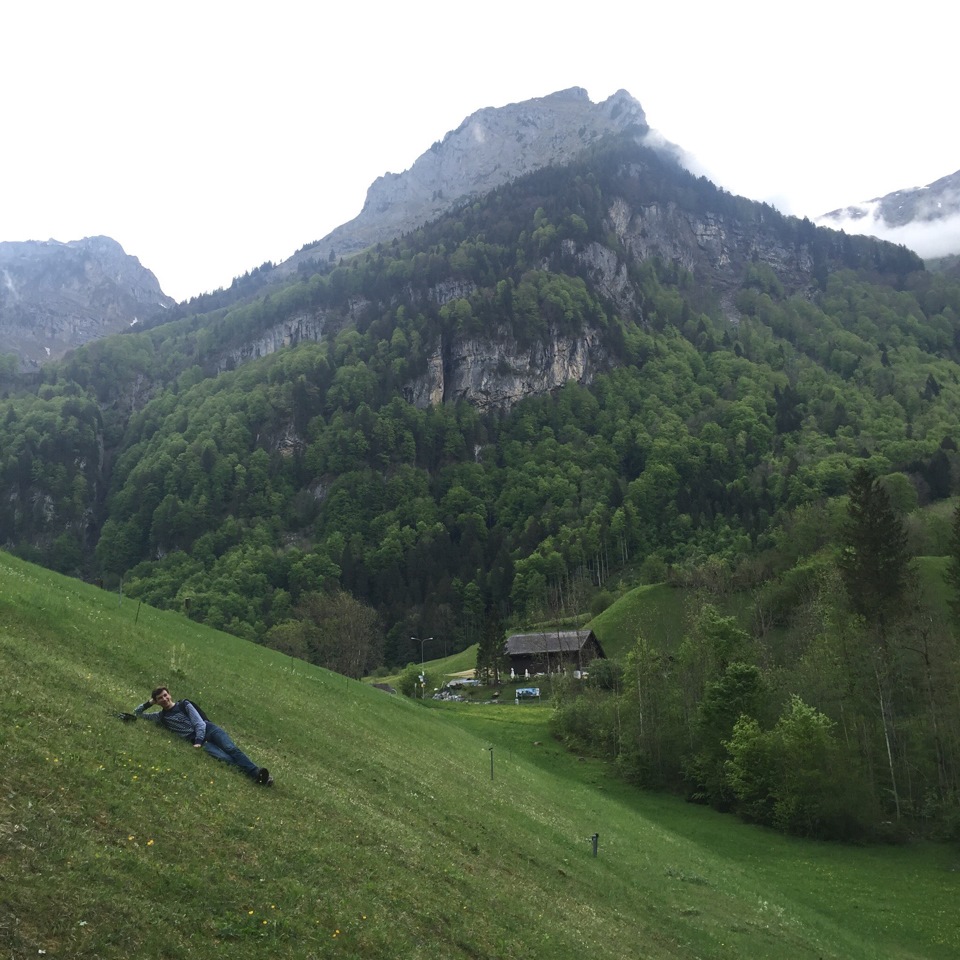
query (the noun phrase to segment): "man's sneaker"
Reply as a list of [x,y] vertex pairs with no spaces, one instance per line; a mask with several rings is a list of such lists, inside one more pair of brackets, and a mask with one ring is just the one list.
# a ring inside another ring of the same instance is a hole
[[273,786],[274,781],[267,768],[260,768],[256,776],[257,783],[266,786]]

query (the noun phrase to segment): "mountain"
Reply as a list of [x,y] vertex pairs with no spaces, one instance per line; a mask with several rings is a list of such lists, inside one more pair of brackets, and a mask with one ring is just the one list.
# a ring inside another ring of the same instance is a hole
[[0,525],[6,545],[65,571],[120,577],[148,601],[166,606],[190,597],[192,614],[251,637],[264,637],[315,583],[339,583],[389,623],[388,659],[403,663],[412,635],[444,633],[471,643],[477,628],[475,591],[519,612],[540,609],[553,578],[589,572],[601,584],[607,553],[677,565],[762,540],[792,505],[842,488],[851,457],[892,444],[885,467],[907,470],[930,499],[947,495],[954,447],[944,447],[958,390],[951,312],[960,310],[960,293],[948,287],[931,291],[919,258],[900,247],[826,230],[725,192],[629,134],[599,142],[565,165],[543,167],[392,241],[241,303],[91,343],[52,367],[34,393],[12,393],[0,413]]
[[389,623],[387,659],[406,663],[411,635],[443,633],[465,646],[476,637],[479,596],[525,617],[541,609],[557,576],[605,581],[610,555],[664,566],[692,563],[694,558],[747,556],[798,503],[841,492],[853,457],[876,450],[887,470],[905,470],[928,500],[947,496],[956,448],[950,433],[958,384],[952,314],[960,310],[958,291],[924,275],[920,259],[901,247],[821,228],[723,190],[683,168],[672,151],[648,145],[639,110],[620,98],[629,129],[600,136],[563,163],[547,164],[454,208],[431,222],[339,262],[323,262],[234,305],[227,304],[89,343],[44,371],[41,384],[28,389],[0,373],[7,395],[0,416],[0,527],[5,545],[68,573],[123,578],[128,589],[161,606],[190,601],[191,615],[261,640],[285,621],[316,583],[339,584]]
[[[729,323],[738,324],[744,274],[764,272],[783,293],[813,297],[833,268],[870,266],[901,273],[920,268],[921,262],[911,253],[863,238],[850,238],[783,215],[769,206],[730,195],[683,169],[673,151],[645,146],[630,132],[600,140],[557,167],[543,167],[409,235],[410,239],[393,239],[337,268],[327,260],[300,262],[295,283],[282,293],[273,284],[258,306],[237,307],[220,320],[221,301],[212,297],[201,362],[209,373],[226,371],[293,345],[328,339],[386,306],[377,298],[387,292],[427,312],[462,310],[484,294],[469,264],[477,254],[472,243],[461,244],[465,252],[452,263],[425,256],[431,246],[447,250],[461,242],[460,230],[489,238],[512,229],[500,254],[524,235],[524,227],[532,223],[530,263],[540,258],[542,268],[582,277],[596,295],[624,316],[643,320],[651,307],[634,270],[637,263],[667,264],[674,278],[685,273],[693,299],[714,305]],[[509,320],[510,312],[484,306],[485,322],[457,326],[434,338],[420,365],[412,365],[402,394],[419,408],[462,399],[483,410],[505,410],[525,398],[550,392],[571,381],[588,385],[597,373],[616,364],[599,331],[588,326],[574,333],[554,324],[538,338],[518,337]],[[577,214],[561,208],[571,178],[590,179],[596,186],[575,199]],[[310,289],[328,273],[342,294],[316,299]],[[386,269],[395,277],[376,281],[376,293],[369,296],[359,278]],[[554,264],[544,254],[559,242],[559,256]],[[522,279],[520,265],[499,267]],[[174,313],[185,317],[183,304]]]
[[[634,124],[511,180],[349,257],[301,261],[286,281],[258,289],[260,275],[235,299],[169,311],[170,320],[93,341],[27,379],[0,362],[0,546],[60,571],[97,580],[137,600],[350,675],[422,661],[424,637],[460,652],[511,627],[581,623],[635,583],[682,585],[738,614],[736,625],[710,606],[672,632],[686,635],[675,651],[635,644],[629,704],[582,723],[567,714],[569,743],[594,729],[641,784],[692,786],[692,797],[720,805],[730,799],[728,744],[739,744],[738,800],[749,817],[809,835],[846,836],[847,814],[872,808],[871,821],[921,817],[954,825],[960,778],[956,643],[943,614],[953,501],[960,486],[960,284],[902,246],[827,229],[726,192],[689,171]],[[884,534],[856,577],[868,583],[888,543],[897,548],[897,609],[878,617],[855,606],[850,569],[836,558],[858,557],[871,529],[844,520],[882,516]],[[817,728],[816,808],[767,803],[783,785],[778,771],[753,769],[753,761],[805,743]],[[906,550],[926,563],[940,611],[907,590]],[[765,727],[737,724],[742,713]]]
[[173,306],[175,301],[163,293],[154,274],[109,237],[99,236],[64,243],[53,241],[0,242],[0,352],[17,355],[22,365],[35,367],[80,345],[127,328],[160,309]]
[[278,267],[278,276],[286,276],[304,262],[348,255],[399,235],[440,216],[467,198],[481,196],[509,181],[549,165],[567,162],[603,137],[628,132],[641,141],[660,143],[665,150],[677,150],[651,131],[640,103],[622,89],[600,104],[591,103],[586,89],[577,87],[502,107],[477,110],[423,153],[405,173],[387,173],[371,184],[361,213],[320,240],[310,244]]
[[898,190],[887,195],[834,210],[822,215],[816,219],[816,223],[851,233],[871,235],[910,247],[923,257],[928,259],[960,255],[960,170],[925,186]]

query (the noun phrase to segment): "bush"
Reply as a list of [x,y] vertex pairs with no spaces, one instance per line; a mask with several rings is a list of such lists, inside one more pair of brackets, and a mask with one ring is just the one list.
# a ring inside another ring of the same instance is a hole
[[616,698],[597,690],[589,690],[578,696],[566,700],[556,708],[551,717],[551,729],[568,747],[605,757],[614,758],[617,752]]
[[[430,680],[426,673],[421,674],[421,666],[414,663],[409,663],[401,673],[398,679],[397,686],[398,690],[405,696],[413,698],[419,698],[425,693],[426,683]],[[424,682],[421,684],[420,676],[424,676]]]
[[732,737],[726,744],[730,757],[724,765],[726,783],[736,798],[737,812],[746,819],[770,825],[790,834],[821,839],[858,839],[870,832],[867,820],[873,806],[855,767],[833,734],[833,721],[794,696],[772,730],[763,731],[755,720],[742,715],[735,725]]
[[623,680],[623,669],[616,661],[605,659],[594,659],[588,666],[587,675],[587,685],[593,688],[608,691],[616,691],[621,687]]
[[613,603],[615,598],[613,594],[605,590],[600,590],[593,598],[590,603],[590,612],[592,617],[597,617],[601,614]]
[[648,584],[655,584],[665,582],[668,575],[668,570],[667,565],[663,559],[656,555],[648,555],[641,564],[639,572],[639,578],[641,583]]

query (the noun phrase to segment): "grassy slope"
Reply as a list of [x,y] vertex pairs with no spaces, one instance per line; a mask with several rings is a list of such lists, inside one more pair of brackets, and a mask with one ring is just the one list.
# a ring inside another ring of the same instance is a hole
[[[234,638],[0,555],[0,738],[0,942],[5,957],[231,957],[578,958],[948,958],[960,952],[955,906],[960,888],[957,852],[946,848],[856,849],[793,841],[675,801],[636,793],[609,777],[603,766],[569,756],[546,738],[546,709],[531,705],[484,707],[413,704]],[[275,789],[258,788],[233,771],[144,723],[122,725],[109,714],[140,702],[157,681],[196,699],[278,778]],[[600,855],[593,859],[588,837],[600,834]]]
[[[598,637],[608,657],[620,659],[631,649],[639,636],[644,637],[662,651],[671,652],[676,650],[690,626],[688,610],[694,599],[689,590],[662,584],[639,586],[627,592],[587,625]],[[915,566],[927,603],[943,617],[948,615],[948,590],[943,579],[948,557],[916,557]],[[745,630],[749,628],[748,618],[752,603],[751,595],[735,594],[723,604],[719,604],[721,613],[739,618]]]
[[631,649],[638,636],[644,636],[662,650],[673,651],[678,647],[687,628],[686,605],[690,599],[688,591],[671,587],[666,584],[639,586],[620,598],[586,625],[595,632],[608,657],[620,659]]

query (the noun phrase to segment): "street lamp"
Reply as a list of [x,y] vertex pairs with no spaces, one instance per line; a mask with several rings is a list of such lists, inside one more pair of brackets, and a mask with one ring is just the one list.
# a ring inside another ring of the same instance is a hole
[[423,672],[424,664],[424,644],[435,639],[432,637],[424,638],[410,637],[415,642],[419,642],[421,646],[421,672]]
[[424,656],[424,644],[429,641],[433,640],[433,637],[424,638],[410,637],[415,642],[419,642],[421,646],[421,671],[420,675],[421,683],[421,697],[425,700],[425,679]]

